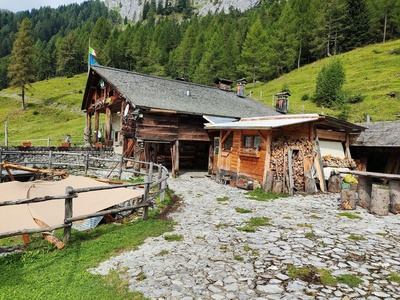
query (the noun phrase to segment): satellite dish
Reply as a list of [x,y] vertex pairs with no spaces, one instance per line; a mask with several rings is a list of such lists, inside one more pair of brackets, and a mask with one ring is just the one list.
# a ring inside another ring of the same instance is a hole
[[125,118],[128,114],[129,110],[129,106],[128,104],[125,108],[124,112],[124,116]]

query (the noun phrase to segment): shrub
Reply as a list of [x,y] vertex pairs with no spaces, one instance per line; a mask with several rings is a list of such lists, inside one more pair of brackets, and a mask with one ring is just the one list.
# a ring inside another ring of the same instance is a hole
[[282,92],[286,92],[290,93],[289,87],[287,83],[284,83],[282,87]]
[[304,101],[309,100],[310,96],[309,98],[309,94],[304,94],[303,96],[302,94],[301,100]]
[[365,96],[360,94],[355,94],[357,95],[350,96],[347,100],[348,103],[354,104],[359,103],[365,100]]
[[400,46],[399,48],[395,48],[390,51],[389,54],[398,55],[400,55]]

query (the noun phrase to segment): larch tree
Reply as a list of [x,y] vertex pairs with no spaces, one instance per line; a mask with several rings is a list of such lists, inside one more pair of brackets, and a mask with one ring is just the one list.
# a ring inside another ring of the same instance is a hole
[[25,18],[22,22],[17,33],[16,38],[13,44],[11,62],[8,68],[8,76],[10,79],[10,86],[14,87],[21,88],[22,92],[21,95],[22,105],[22,109],[26,111],[25,98],[25,91],[27,88],[27,86],[31,86],[31,82],[33,82],[35,77],[34,76],[35,71],[34,66],[34,51],[35,47],[34,42],[33,32],[31,23],[29,19]]
[[267,66],[267,50],[268,38],[266,33],[259,18],[258,17],[250,27],[245,39],[242,49],[241,55],[242,63],[239,67],[239,72],[242,72],[247,77],[253,77],[253,85],[258,80],[262,78],[264,74],[268,71]]

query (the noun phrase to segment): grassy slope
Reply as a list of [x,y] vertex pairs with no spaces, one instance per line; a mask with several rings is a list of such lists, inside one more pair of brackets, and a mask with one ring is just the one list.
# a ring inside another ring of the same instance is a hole
[[[85,114],[80,110],[81,106],[87,78],[87,74],[82,74],[69,78],[61,77],[34,83],[30,89],[26,92],[26,97],[25,102],[28,109],[22,112],[21,98],[19,89],[5,89],[0,92],[0,122],[4,122],[8,119],[9,135],[9,141],[22,140],[32,140],[33,145],[45,145],[46,141],[33,141],[36,139],[49,138],[52,140],[51,144],[58,146],[67,134],[71,134],[73,143],[83,144],[83,132],[85,124]],[[4,130],[0,131],[0,145],[4,145]],[[20,145],[20,142],[10,142],[9,145]]]
[[[21,90],[11,89],[0,90],[0,122],[5,122],[8,117],[9,137],[10,145],[20,145],[22,140],[31,140],[34,145],[46,145],[45,141],[40,142],[34,140],[50,137],[53,145],[59,145],[67,134],[72,134],[72,143],[83,144],[83,133],[85,122],[85,115],[80,109],[86,82],[87,73],[69,78],[57,78],[35,83],[27,93],[26,103],[28,107],[27,111],[21,111],[21,101],[17,94]],[[340,55],[346,71],[346,82],[344,88],[350,95],[360,94],[366,96],[365,100],[360,104],[349,105],[349,121],[358,122],[364,121],[367,114],[371,116],[372,121],[395,120],[395,115],[400,114],[400,97],[391,100],[387,94],[394,91],[400,94],[400,55],[390,54],[393,49],[400,51],[400,39],[382,44],[377,44],[362,48]],[[311,112],[323,113],[336,117],[344,108],[324,109],[319,108],[309,100],[301,101],[303,95],[312,95],[315,89],[316,78],[321,67],[329,62],[330,57],[303,67],[268,83],[248,84],[247,89],[252,91],[253,97],[258,98],[261,93],[263,100],[266,104],[271,105],[272,95],[280,91],[285,83],[288,86],[292,95],[290,99],[290,113]],[[4,130],[0,130],[0,145],[4,145]]]
[[[343,89],[350,95],[355,95],[360,94],[366,96],[363,102],[349,106],[349,121],[358,122],[363,122],[367,114],[371,116],[372,121],[392,120],[396,119],[395,115],[400,114],[400,54],[389,54],[394,49],[400,50],[400,39],[382,44],[377,44],[355,50],[338,56],[342,60],[346,73],[346,82]],[[337,116],[341,112],[342,108],[326,109],[318,108],[311,100],[303,101],[301,99],[303,95],[307,95],[311,96],[315,90],[317,74],[321,68],[329,62],[331,58],[329,58],[307,65],[301,68],[272,81],[267,83],[258,83],[254,89],[253,84],[248,84],[248,91],[252,90],[253,97],[259,98],[261,90],[263,101],[270,106],[272,102],[272,95],[281,91],[284,84],[288,86],[292,96],[290,98],[290,113],[298,113],[302,112],[304,104],[304,112],[309,113],[321,113],[322,110],[326,115]],[[397,99],[390,99],[387,94],[394,91],[397,92]]]

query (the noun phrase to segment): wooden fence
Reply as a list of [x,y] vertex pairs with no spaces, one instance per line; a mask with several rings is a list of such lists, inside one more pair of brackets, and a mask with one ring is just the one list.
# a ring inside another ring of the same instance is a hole
[[[104,158],[91,155],[90,152],[54,151],[51,150],[47,151],[25,151],[5,150],[0,148],[0,159],[2,163],[4,161],[3,157],[16,157],[20,158],[26,156],[32,157],[37,155],[40,159],[29,159],[29,162],[23,160],[18,162],[19,165],[25,165],[44,166],[49,169],[53,169],[62,168],[60,169],[71,168],[82,169],[85,176],[91,171],[101,170],[104,171],[110,170],[108,177],[116,173],[119,179],[121,179],[122,172],[132,173],[134,175],[139,175],[146,176],[148,173],[141,170],[145,169],[149,169],[149,162],[144,162],[122,157],[118,158]],[[143,166],[145,168],[127,168],[127,164]],[[3,182],[3,170],[0,164],[0,182]],[[102,163],[112,166],[111,168],[99,167]]]
[[[65,213],[64,222],[55,226],[32,229],[26,229],[18,230],[2,233],[0,233],[0,238],[24,234],[28,234],[52,231],[56,229],[64,228],[63,242],[67,242],[71,235],[72,222],[93,217],[103,216],[107,214],[115,214],[123,211],[134,210],[139,208],[143,208],[143,219],[147,219],[148,215],[148,208],[153,206],[156,198],[160,195],[160,200],[164,202],[165,192],[168,187],[166,182],[169,176],[168,170],[162,165],[152,163],[133,161],[145,165],[147,172],[139,172],[131,170],[132,173],[144,175],[144,181],[135,183],[128,184],[80,188],[74,189],[72,186],[66,187],[65,194],[61,195],[52,195],[41,197],[30,198],[14,200],[10,201],[0,202],[0,206],[20,205],[25,204],[43,202],[53,200],[60,200],[64,199],[65,203]],[[114,208],[84,215],[73,216],[72,211],[72,203],[73,198],[77,198],[80,193],[103,190],[123,188],[138,188],[139,185],[144,187],[144,193],[141,199],[131,205],[120,208]],[[85,163],[81,164],[74,164],[75,167],[81,167],[85,168],[85,174],[88,170],[89,160],[93,159],[98,160],[101,158],[89,157],[85,155]],[[121,165],[117,172],[121,175],[122,164],[132,160],[123,158],[118,160],[106,159]],[[59,163],[52,162],[52,155],[50,152],[48,166],[53,166]],[[157,191],[150,196],[150,190],[158,186]],[[153,174],[155,169],[159,173]],[[110,172],[115,172],[111,168]]]

